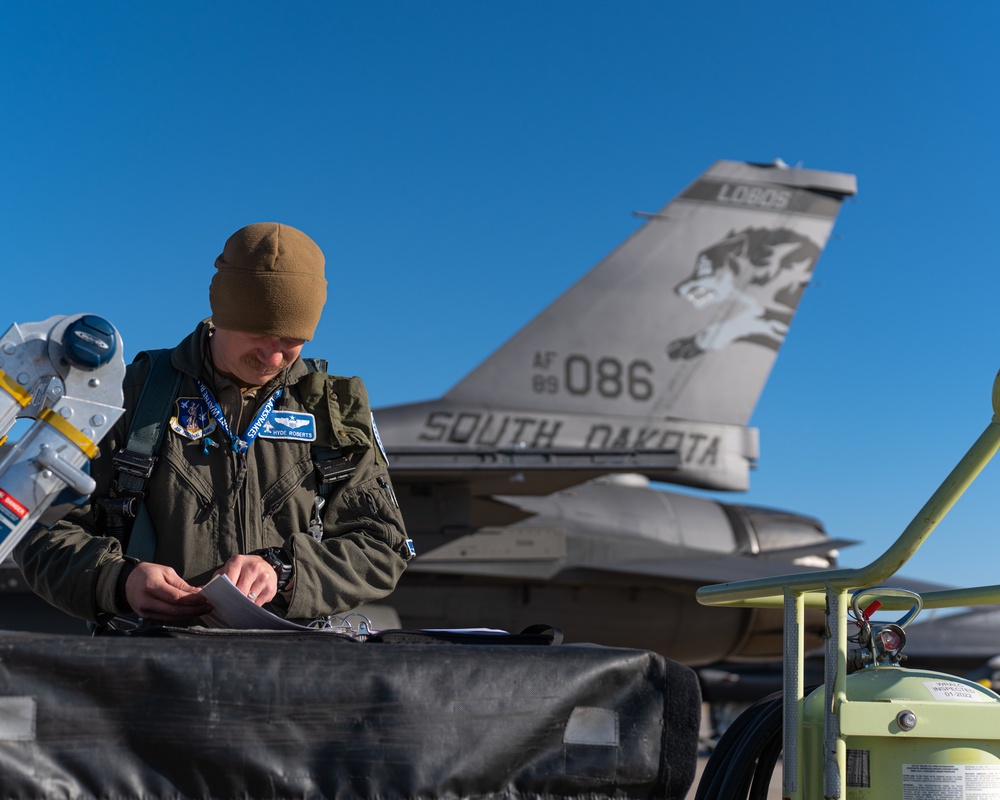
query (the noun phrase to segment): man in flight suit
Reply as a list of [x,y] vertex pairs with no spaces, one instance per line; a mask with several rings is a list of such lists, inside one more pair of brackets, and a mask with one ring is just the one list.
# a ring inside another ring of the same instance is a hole
[[[135,359],[124,379],[125,414],[105,440],[90,467],[97,486],[91,500],[48,529],[36,526],[17,547],[14,555],[29,585],[48,602],[70,614],[100,623],[125,614],[168,624],[190,624],[212,609],[198,589],[215,575],[224,573],[253,602],[299,623],[343,612],[390,594],[412,553],[362,381],[318,372],[299,357],[305,341],[312,339],[326,299],[325,260],[320,249],[303,231],[271,222],[245,226],[226,241],[210,287],[211,316],[170,352],[170,364],[181,375],[170,418],[143,493],[153,536],[125,535],[112,524],[102,499],[123,494],[114,457],[123,447],[151,366],[148,358]],[[327,482],[323,464],[337,463],[336,482]]]

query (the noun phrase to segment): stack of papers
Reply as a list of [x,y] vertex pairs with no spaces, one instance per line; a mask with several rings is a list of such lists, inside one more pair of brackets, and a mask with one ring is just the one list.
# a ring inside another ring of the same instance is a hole
[[278,616],[257,605],[245,595],[224,575],[218,575],[200,590],[213,607],[212,613],[201,617],[207,627],[255,630],[308,630],[312,631],[317,629],[295,623]]

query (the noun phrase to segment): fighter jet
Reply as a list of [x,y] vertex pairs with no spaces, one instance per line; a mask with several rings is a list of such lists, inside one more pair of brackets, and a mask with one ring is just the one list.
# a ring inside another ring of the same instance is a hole
[[[843,541],[831,540],[817,519],[785,511],[723,503],[650,486],[651,480],[713,490],[745,491],[758,454],[758,431],[747,425],[843,202],[857,191],[853,174],[719,160],[659,212],[642,214],[645,221],[635,233],[440,399],[375,410],[398,498],[418,553],[389,601],[406,627],[492,627],[515,631],[536,623],[553,623],[570,640],[649,649],[688,664],[781,656],[782,612],[705,608],[694,600],[699,585],[831,566]],[[823,622],[815,619],[812,634],[817,644]]]

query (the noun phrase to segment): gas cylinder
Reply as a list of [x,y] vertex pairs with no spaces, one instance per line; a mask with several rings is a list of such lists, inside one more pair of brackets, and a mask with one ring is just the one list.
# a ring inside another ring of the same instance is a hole
[[[839,728],[847,747],[845,797],[849,800],[1000,800],[1000,696],[976,682],[937,672],[907,669],[897,666],[873,666],[846,676],[846,699],[839,707]],[[802,751],[805,798],[824,798],[824,687],[820,686],[804,700]]]

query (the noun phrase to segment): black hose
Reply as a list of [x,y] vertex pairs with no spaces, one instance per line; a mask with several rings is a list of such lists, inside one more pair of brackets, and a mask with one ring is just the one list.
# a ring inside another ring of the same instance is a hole
[[721,782],[717,796],[726,800],[743,800],[748,797],[752,781],[756,772],[761,752],[770,744],[777,741],[780,751],[782,723],[782,698],[778,697],[761,706],[756,712],[751,723],[746,729],[731,757],[729,766]]
[[762,713],[776,701],[780,704],[782,693],[776,692],[759,700],[749,707],[730,724],[719,740],[708,761],[704,770],[694,800],[716,800],[721,797],[719,793],[723,781],[733,762],[733,757],[743,741],[748,729],[752,728],[758,717]]
[[[695,800],[766,800],[771,779],[783,747],[783,699],[780,691],[760,699],[748,708],[729,726],[720,739],[706,765],[695,796]],[[805,694],[809,694],[815,687],[808,687]]]
[[777,762],[783,748],[783,744],[780,735],[772,740],[761,753],[758,759],[748,800],[767,800],[768,793]]

